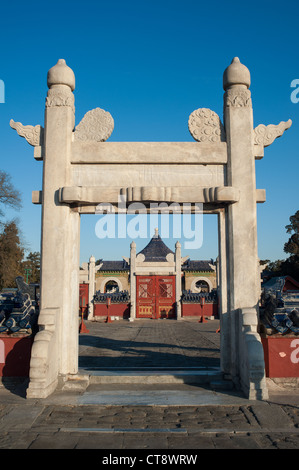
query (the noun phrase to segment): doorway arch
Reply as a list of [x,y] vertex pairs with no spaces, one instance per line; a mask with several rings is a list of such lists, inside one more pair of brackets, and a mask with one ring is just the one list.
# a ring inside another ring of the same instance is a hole
[[103,280],[100,287],[100,292],[106,293],[119,292],[123,290],[122,287],[120,280],[115,277],[108,277],[104,279]]
[[191,291],[194,292],[204,292],[208,293],[212,291],[213,287],[213,285],[211,281],[206,277],[201,276],[197,276],[193,281],[191,285]]

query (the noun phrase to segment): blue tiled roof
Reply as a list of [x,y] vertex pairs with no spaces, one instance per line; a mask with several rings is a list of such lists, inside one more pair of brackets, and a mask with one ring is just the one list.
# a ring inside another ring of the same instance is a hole
[[106,261],[102,260],[101,259],[100,264],[102,264],[100,271],[129,271],[129,267],[128,263],[124,260],[118,261]]
[[146,247],[141,251],[137,254],[143,254],[145,257],[145,261],[148,262],[163,262],[167,261],[166,256],[170,253],[174,254],[174,252],[167,247],[159,235],[155,235],[150,241]]
[[214,263],[213,262],[212,260],[191,260],[189,259],[183,264],[182,269],[184,271],[195,271],[204,272],[202,271],[208,272],[212,272],[215,270],[210,266]]
[[[151,239],[149,243],[137,254],[141,254],[145,257],[144,262],[165,262],[168,260],[166,258],[168,254],[175,254],[163,241],[157,232]],[[193,261],[189,259],[182,265],[182,270],[185,271],[211,272],[214,271],[211,266],[214,264],[213,260],[209,260]],[[99,271],[128,271],[129,267],[128,263],[124,260],[120,261],[109,261],[99,260],[102,265]]]

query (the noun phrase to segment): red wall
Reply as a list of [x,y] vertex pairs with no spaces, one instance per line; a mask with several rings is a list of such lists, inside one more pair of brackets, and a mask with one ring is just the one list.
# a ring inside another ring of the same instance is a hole
[[30,365],[31,351],[33,340],[33,336],[10,336],[2,334],[0,337],[0,377],[28,377]]
[[[109,316],[117,316],[121,318],[125,319],[129,318],[129,311],[130,313],[129,304],[127,303],[111,303],[109,306]],[[95,303],[94,306],[94,316],[103,317],[107,317],[108,315],[108,306],[104,303]]]
[[283,336],[277,336],[275,337],[262,337],[261,339],[264,351],[265,367],[266,376],[271,378],[286,377],[299,377],[299,338],[295,336],[281,337]]
[[190,303],[182,303],[182,317],[193,316],[213,316],[217,317],[218,315],[218,304],[214,303],[205,303],[202,307],[200,304]]
[[[199,304],[189,303],[182,303],[182,316],[197,316],[199,317],[203,315],[208,317],[213,316],[218,317],[218,305],[215,303],[206,303],[203,307]],[[109,316],[118,316],[125,319],[129,318],[129,311],[130,311],[128,303],[119,303],[115,304],[111,303],[109,307]],[[100,317],[108,317],[108,306],[104,303],[94,303],[94,315]]]

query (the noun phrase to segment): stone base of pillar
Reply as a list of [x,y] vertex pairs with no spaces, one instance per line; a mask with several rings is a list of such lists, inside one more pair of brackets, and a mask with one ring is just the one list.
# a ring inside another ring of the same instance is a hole
[[46,386],[42,383],[32,382],[29,383],[29,386],[26,392],[26,398],[46,398],[50,395],[56,390],[58,383],[58,379]]
[[268,399],[268,391],[266,381],[265,367],[263,347],[260,336],[257,332],[257,312],[255,308],[244,308],[238,310],[239,330],[239,338],[238,365],[240,384],[242,390],[246,397],[251,400],[264,400]]
[[26,395],[29,398],[45,398],[51,394],[56,389],[58,382],[58,360],[59,356],[56,325],[60,310],[59,308],[50,308],[48,309],[42,309],[39,315],[38,323],[40,330],[35,336],[31,352],[31,356],[29,376],[30,380]]

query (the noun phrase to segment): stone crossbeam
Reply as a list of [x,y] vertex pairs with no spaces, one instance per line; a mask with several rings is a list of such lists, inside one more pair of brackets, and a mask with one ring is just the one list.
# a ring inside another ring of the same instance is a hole
[[[64,187],[59,190],[59,202],[66,204],[84,204],[115,203],[122,201],[129,203],[138,201],[143,202],[156,202],[195,203],[193,202],[217,204],[226,203],[236,203],[239,199],[239,190],[233,187],[225,186],[223,187],[213,187],[209,188],[195,187],[133,187],[125,188],[111,187],[107,188],[103,187]],[[256,202],[265,202],[265,190],[256,190]],[[40,203],[41,199],[40,195],[35,194],[35,203]]]
[[227,142],[213,143],[181,142],[101,142],[87,141],[89,142],[74,141],[72,144],[72,151],[71,162],[77,164],[162,164],[166,165],[173,164],[227,164]]
[[[74,141],[72,144],[72,151],[71,162],[79,164],[128,164],[132,163],[143,164],[227,164],[227,146],[226,142],[212,143],[200,142],[106,142],[84,141]],[[264,155],[264,150],[262,145],[255,144],[254,149],[255,159],[261,159]]]

